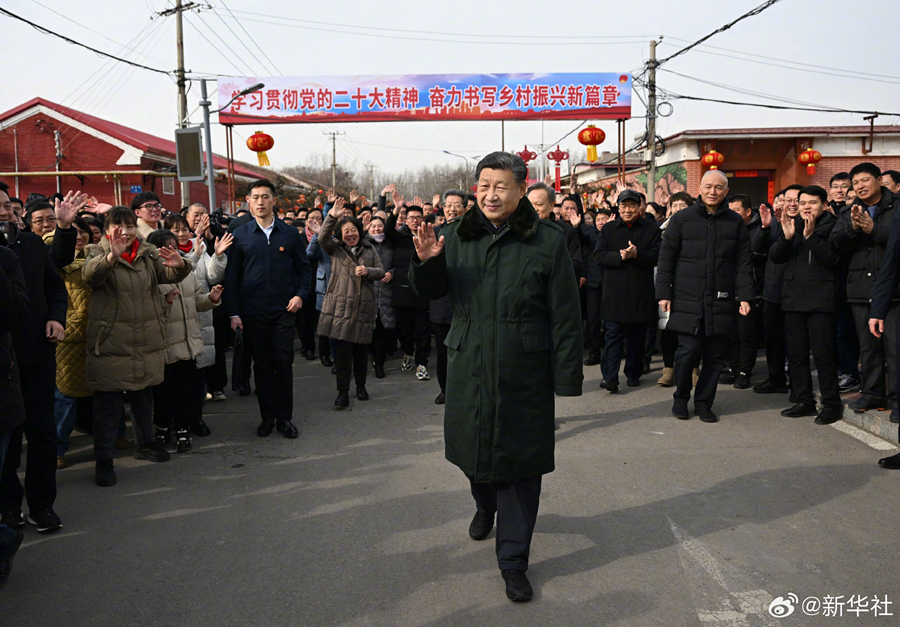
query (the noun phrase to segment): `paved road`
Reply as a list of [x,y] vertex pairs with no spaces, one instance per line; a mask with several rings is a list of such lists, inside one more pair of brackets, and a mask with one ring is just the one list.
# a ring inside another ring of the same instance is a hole
[[584,397],[558,400],[557,471],[546,477],[529,575],[537,591],[531,604],[512,604],[505,599],[493,552],[493,538],[473,543],[465,533],[474,509],[463,474],[443,460],[442,409],[434,404],[437,381],[420,382],[390,361],[387,380],[370,380],[371,401],[334,411],[334,378],[318,363],[298,359],[294,369],[299,439],[256,438],[256,399],[233,396],[225,403],[207,405],[212,437],[195,439],[196,451],[158,466],[122,456],[117,462],[119,485],[108,489],[95,488],[89,437],[75,436],[70,467],[60,472],[57,510],[66,524],[58,533],[44,537],[30,527],[11,579],[0,591],[0,622],[4,627],[72,625],[304,625],[543,625],[891,625],[897,618],[843,612],[843,618],[806,617],[799,608],[781,621],[766,613],[773,597],[842,595],[887,596],[891,612],[900,617],[900,539],[897,528],[899,474],[877,468],[876,460],[886,454],[836,429],[778,416],[785,400],[724,387],[716,404],[722,423],[682,422],[668,416],[672,392],[654,386],[660,363],[642,387],[611,395],[598,389],[599,367],[588,368]]

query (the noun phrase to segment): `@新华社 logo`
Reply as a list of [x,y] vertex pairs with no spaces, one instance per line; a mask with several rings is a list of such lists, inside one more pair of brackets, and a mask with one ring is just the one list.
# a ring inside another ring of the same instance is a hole
[[782,618],[790,616],[795,610],[795,604],[799,602],[799,598],[793,593],[789,593],[787,599],[780,596],[774,599],[770,604],[768,608],[768,611],[771,616],[778,618]]

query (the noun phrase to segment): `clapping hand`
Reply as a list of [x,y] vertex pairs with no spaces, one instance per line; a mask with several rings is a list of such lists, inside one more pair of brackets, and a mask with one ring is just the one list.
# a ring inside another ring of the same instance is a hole
[[874,222],[867,210],[857,205],[854,205],[851,210],[851,219],[852,225],[855,230],[861,230],[867,234],[871,234],[874,227]]
[[424,222],[417,228],[417,233],[414,238],[414,242],[419,259],[423,261],[437,256],[442,252],[444,244],[444,236],[442,235],[439,240],[435,237],[433,225]]
[[215,253],[217,257],[221,257],[232,244],[233,242],[233,237],[232,233],[226,233],[225,235],[215,240]]
[[632,259],[637,257],[637,250],[633,243],[629,240],[629,246],[625,249],[621,249],[620,252],[622,260]]
[[205,237],[209,237],[210,221],[209,215],[203,214],[200,218],[195,233],[196,235]]
[[163,265],[167,267],[176,268],[184,268],[185,262],[179,252],[170,246],[168,247],[159,248],[159,253],[163,260]]
[[364,266],[360,265],[355,268],[355,275],[358,277],[362,277],[367,276],[368,272],[367,268]]
[[780,219],[780,221],[784,235],[787,240],[792,240],[795,234],[795,224],[793,218],[789,216],[787,211],[783,210]]
[[811,217],[813,216],[808,214],[803,216],[804,223],[803,238],[805,239],[809,239],[813,233],[815,228],[815,218]]

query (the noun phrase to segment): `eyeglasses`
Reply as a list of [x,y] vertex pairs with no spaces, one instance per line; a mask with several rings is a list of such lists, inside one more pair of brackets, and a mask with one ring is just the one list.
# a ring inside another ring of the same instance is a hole
[[153,204],[141,205],[140,209],[155,211],[160,211],[164,208],[163,207],[162,205],[158,203]]
[[29,222],[33,225],[41,226],[45,224],[53,224],[58,222],[58,219],[54,216],[50,216],[46,218],[33,219]]

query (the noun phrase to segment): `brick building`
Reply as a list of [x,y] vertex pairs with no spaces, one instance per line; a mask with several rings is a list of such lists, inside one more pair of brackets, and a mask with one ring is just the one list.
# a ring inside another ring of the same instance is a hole
[[[671,194],[682,190],[696,196],[700,179],[707,168],[701,164],[700,158],[711,150],[722,153],[725,162],[718,168],[728,176],[730,194],[747,193],[756,205],[765,200],[771,202],[776,192],[791,184],[816,184],[828,189],[829,178],[837,172],[848,171],[863,160],[873,162],[883,170],[900,170],[900,126],[837,126],[833,127],[810,127],[694,130],[681,132],[665,139],[665,151],[657,160],[656,185],[656,201],[664,204]],[[593,182],[575,180],[582,189],[599,197],[616,182],[614,172],[605,177]],[[647,192],[648,168],[642,168],[626,174],[626,184],[641,192]],[[798,162],[797,156],[810,147],[822,154],[814,175],[808,175],[806,166]]]
[[[181,197],[180,186],[172,175],[175,169],[175,141],[161,138],[67,108],[42,98],[35,98],[0,115],[0,180],[10,185],[11,192],[24,200],[31,191],[46,195],[71,190],[85,191],[102,203],[128,205],[133,194],[139,191],[153,191],[158,194],[167,210],[178,210],[187,203]],[[214,155],[217,207],[227,203],[226,159]],[[209,194],[205,182],[190,183],[190,199],[196,202],[208,203]],[[236,164],[236,179],[245,182],[260,178],[261,173]],[[55,171],[75,173],[71,175],[55,176]]]

